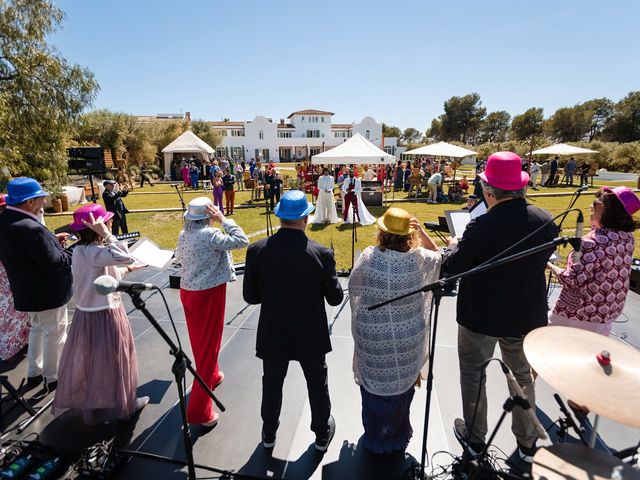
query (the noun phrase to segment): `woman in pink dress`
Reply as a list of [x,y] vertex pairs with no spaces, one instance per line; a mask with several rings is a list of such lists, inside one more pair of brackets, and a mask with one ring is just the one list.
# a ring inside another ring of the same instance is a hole
[[[6,272],[0,261],[0,360],[3,361],[10,359],[20,351],[28,342],[30,327],[28,313],[16,311],[14,307],[13,298]],[[0,212],[2,212],[6,205],[4,195],[0,195]]]
[[138,383],[137,362],[134,340],[128,318],[119,291],[105,295],[99,295],[92,284],[98,276],[108,275],[120,280],[125,273],[140,268],[129,254],[126,241],[119,242],[111,232],[112,214],[98,204],[88,204],[74,211],[71,228],[77,232],[79,240],[74,249],[72,261],[73,285],[76,308],[60,361],[58,383],[52,409],[56,415],[68,410],[81,414],[86,425],[118,419],[126,420],[148,403],[149,397],[137,398],[136,392]]
[[183,184],[184,188],[187,188],[191,186],[190,174],[190,170],[189,165],[185,163],[182,167],[181,170],[181,175],[183,180]]

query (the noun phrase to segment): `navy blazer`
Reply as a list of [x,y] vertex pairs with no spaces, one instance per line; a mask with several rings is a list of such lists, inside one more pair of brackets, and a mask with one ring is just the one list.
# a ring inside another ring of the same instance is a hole
[[42,225],[27,214],[7,209],[0,216],[0,260],[6,269],[13,296],[16,311],[37,312],[60,307],[68,303],[72,292],[71,253],[63,249],[55,236]]
[[122,199],[128,195],[128,190],[121,190],[117,192],[105,190],[102,195],[102,198],[105,205],[105,209],[110,212],[114,213],[114,215],[121,219],[124,214],[129,213],[129,212],[126,208]]
[[[498,337],[520,337],[532,330],[547,324],[548,305],[545,280],[545,267],[553,248],[461,280],[457,301],[457,320],[459,324],[477,333]],[[443,263],[443,271],[450,275],[464,272],[492,258],[552,219],[549,213],[539,208],[527,204],[524,199],[506,201],[496,205],[485,214],[476,218],[469,223],[458,245],[446,257]],[[558,227],[550,221],[540,232],[508,254],[515,253],[548,242],[558,235]]]
[[243,296],[246,302],[252,304],[262,304],[258,326],[256,350],[259,358],[273,360],[306,360],[325,354],[331,350],[325,306],[325,299],[332,306],[338,305],[343,299],[343,290],[337,279],[333,251],[309,239],[302,230],[281,228],[275,235],[252,244],[248,247],[243,284]]

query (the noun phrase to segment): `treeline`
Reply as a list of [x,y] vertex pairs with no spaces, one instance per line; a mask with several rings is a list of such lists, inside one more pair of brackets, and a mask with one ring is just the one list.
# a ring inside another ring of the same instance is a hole
[[92,145],[98,145],[109,151],[113,159],[124,161],[127,165],[139,165],[145,162],[156,164],[162,164],[162,149],[188,129],[214,148],[221,143],[221,135],[214,130],[212,126],[201,120],[194,120],[188,124],[184,121],[179,120],[171,121],[141,121],[137,117],[122,113],[113,112],[106,110],[98,110],[82,115],[72,135],[73,146]]
[[397,137],[410,148],[436,141],[445,141],[463,144],[473,148],[484,158],[483,153],[502,149],[512,150],[524,155],[543,145],[560,142],[583,143],[585,147],[600,151],[593,159],[601,167],[627,171],[640,169],[640,120],[640,91],[635,91],[616,102],[606,98],[594,99],[569,107],[558,108],[550,117],[545,118],[543,109],[535,107],[513,117],[506,111],[487,112],[478,93],[452,97],[444,102],[444,113],[432,120],[429,128],[422,132],[414,128],[408,128],[403,131],[396,127],[383,125],[383,135]]

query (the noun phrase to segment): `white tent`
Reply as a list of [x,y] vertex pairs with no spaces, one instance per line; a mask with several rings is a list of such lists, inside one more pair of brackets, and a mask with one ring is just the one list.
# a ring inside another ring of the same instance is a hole
[[171,161],[172,161],[174,153],[194,153],[213,154],[215,150],[191,131],[187,130],[178,137],[163,149],[164,159],[165,175],[170,176]]
[[593,150],[577,147],[562,143],[558,144],[547,147],[533,151],[532,154],[541,155],[574,155],[594,153],[599,153]]
[[350,139],[339,145],[323,153],[317,154],[312,157],[312,164],[379,164],[394,163],[396,159],[395,156],[386,153],[368,140],[358,133],[355,133]]
[[438,156],[447,157],[462,158],[473,155],[476,155],[476,152],[445,142],[440,142],[432,144],[426,146],[404,152],[405,155],[419,155]]

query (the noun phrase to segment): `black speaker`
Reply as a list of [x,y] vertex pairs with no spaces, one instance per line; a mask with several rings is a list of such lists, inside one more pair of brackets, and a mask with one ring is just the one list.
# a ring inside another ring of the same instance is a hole
[[104,160],[104,149],[100,147],[76,147],[68,149],[68,155],[70,158],[68,161],[68,166],[70,171],[74,171],[80,174],[93,173],[106,173],[106,166]]

